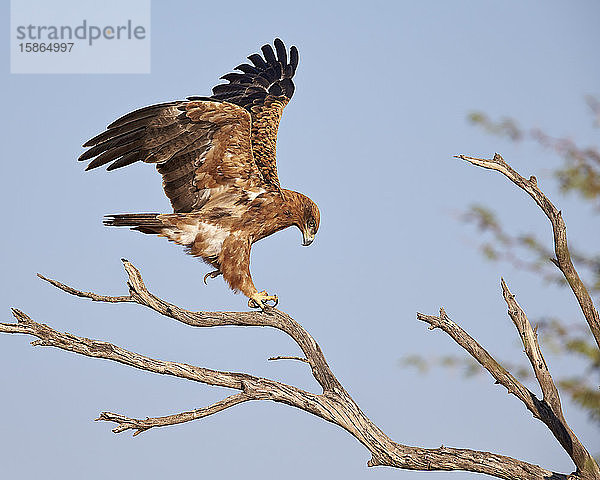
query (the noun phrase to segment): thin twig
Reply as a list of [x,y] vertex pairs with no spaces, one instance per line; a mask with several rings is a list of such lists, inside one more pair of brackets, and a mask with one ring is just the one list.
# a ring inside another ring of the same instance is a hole
[[503,296],[508,306],[508,313],[518,331],[524,347],[526,355],[530,361],[533,371],[543,394],[543,400],[547,402],[557,416],[563,417],[561,404],[559,394],[557,389],[541,351],[536,333],[532,327],[524,311],[517,302],[514,295],[510,291],[504,279],[501,279],[501,284]]
[[253,399],[252,395],[244,391],[228,397],[209,406],[189,411],[161,417],[138,419],[130,418],[123,415],[107,412],[102,412],[96,421],[106,421],[118,423],[118,426],[111,430],[115,433],[121,433],[127,430],[131,429],[135,430],[132,436],[136,436],[141,433],[155,427],[169,426],[187,422],[206,417],[236,405]]
[[274,356],[276,357],[272,357],[268,358],[269,361],[286,360],[294,360],[309,363],[309,362],[306,358],[302,357],[294,356]]
[[515,396],[522,401],[535,417],[542,421],[544,407],[533,393],[509,372],[484,349],[481,345],[456,323],[452,321],[443,308],[440,308],[440,312],[439,316],[429,315],[417,313],[417,319],[425,322],[430,325],[429,330],[439,328],[449,335],[453,340],[465,350],[484,368],[489,372],[497,383],[505,387],[509,393]]
[[113,303],[130,302],[134,301],[130,295],[124,296],[112,296],[100,295],[92,292],[88,292],[80,291],[62,283],[58,281],[48,278],[43,275],[38,273],[37,276],[41,279],[62,290],[72,295],[78,296],[84,298],[88,298],[94,301]]

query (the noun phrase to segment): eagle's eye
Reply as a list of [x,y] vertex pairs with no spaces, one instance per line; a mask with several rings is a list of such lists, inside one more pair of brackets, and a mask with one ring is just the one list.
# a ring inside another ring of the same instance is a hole
[[313,218],[312,218],[308,221],[307,225],[310,229],[314,230],[316,226],[316,224]]

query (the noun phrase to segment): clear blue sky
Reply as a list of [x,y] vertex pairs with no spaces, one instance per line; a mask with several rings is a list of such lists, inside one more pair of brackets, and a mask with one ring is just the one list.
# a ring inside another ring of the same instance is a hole
[[[104,339],[149,356],[270,377],[317,390],[304,363],[265,361],[271,355],[298,353],[291,340],[272,330],[235,328],[192,330],[137,306],[96,304],[65,295],[35,278],[36,271],[86,290],[115,295],[126,293],[120,258],[125,256],[140,268],[151,291],[188,309],[246,309],[244,297],[233,295],[220,279],[202,284],[207,267],[162,239],[101,226],[106,213],[169,211],[158,174],[145,164],[110,173],[100,170],[85,173],[76,159],[83,143],[120,115],[140,106],[195,94],[206,95],[220,76],[277,36],[300,49],[295,95],[282,119],[278,148],[281,184],[312,196],[322,211],[321,229],[312,247],[303,249],[299,231],[288,229],[254,246],[252,271],[257,287],[279,294],[280,304],[318,339],[335,373],[368,416],[397,442],[430,447],[444,445],[493,451],[569,473],[572,463],[541,423],[533,419],[521,403],[485,375],[466,381],[458,374],[439,369],[427,375],[399,367],[398,359],[407,354],[438,355],[462,353],[450,338],[415,321],[415,312],[435,313],[442,304],[450,316],[500,359],[523,357],[498,285],[502,274],[532,318],[553,312],[571,323],[584,321],[568,291],[542,285],[535,277],[507,266],[485,262],[477,251],[478,234],[456,221],[456,214],[475,201],[495,206],[512,231],[534,230],[550,242],[550,226],[531,200],[502,177],[453,160],[455,153],[491,156],[497,150],[524,175],[537,174],[541,186],[563,210],[571,238],[583,247],[591,247],[600,234],[597,220],[573,198],[561,198],[548,172],[560,160],[529,145],[512,145],[468,125],[466,115],[473,110],[516,117],[524,125],[541,127],[553,135],[568,135],[583,145],[599,143],[583,100],[585,94],[600,95],[599,4],[593,1],[335,2],[188,2],[152,2],[152,73],[147,75],[10,75],[7,44],[2,52],[3,212],[0,303],[9,322],[11,305],[58,329],[93,338]],[[105,478],[110,475],[127,478],[321,478],[328,476],[351,479],[478,478],[473,474],[427,474],[366,467],[368,452],[344,431],[300,411],[269,403],[245,404],[200,421],[151,431],[137,437],[111,434],[110,425],[91,421],[104,409],[137,417],[165,415],[210,404],[229,392],[55,350],[29,346],[29,337],[0,336],[0,461],[5,478]],[[600,451],[599,431],[564,398],[567,420],[587,445]],[[579,370],[582,365],[554,362],[548,358],[555,373]],[[9,4],[3,2],[4,38],[8,41]]]

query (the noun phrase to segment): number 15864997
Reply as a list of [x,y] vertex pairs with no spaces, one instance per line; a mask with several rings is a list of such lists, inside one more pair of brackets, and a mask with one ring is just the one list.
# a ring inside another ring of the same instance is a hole
[[27,53],[43,53],[47,52],[52,53],[67,53],[71,51],[74,45],[74,42],[54,42],[46,43],[29,42],[25,43],[19,43],[18,46],[20,52]]

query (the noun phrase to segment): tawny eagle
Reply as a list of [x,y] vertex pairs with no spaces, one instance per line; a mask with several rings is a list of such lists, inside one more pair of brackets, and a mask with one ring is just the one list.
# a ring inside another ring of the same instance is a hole
[[319,227],[320,215],[317,205],[303,194],[282,188],[277,175],[276,160],[276,138],[282,112],[294,93],[293,77],[298,63],[298,51],[293,45],[288,53],[282,41],[277,38],[274,42],[275,51],[269,43],[261,48],[263,54],[253,54],[248,57],[251,63],[244,63],[220,78],[229,82],[214,86],[210,97],[189,97],[185,100],[147,106],[123,116],[108,126],[106,130],[85,143],[88,148],[78,160],[91,160],[86,171],[111,162],[106,170],[113,170],[139,161],[155,164],[163,179],[163,188],[173,207],[173,213],[162,214],[150,213],[110,215],[103,222],[109,226],[125,226],[144,233],[160,235],[187,248],[188,253],[201,258],[216,269],[203,278],[222,275],[232,289],[246,294],[250,306],[261,307],[270,301],[277,303],[277,296],[255,288],[250,273],[251,244],[289,226],[298,226],[303,236],[303,245],[310,245]]

